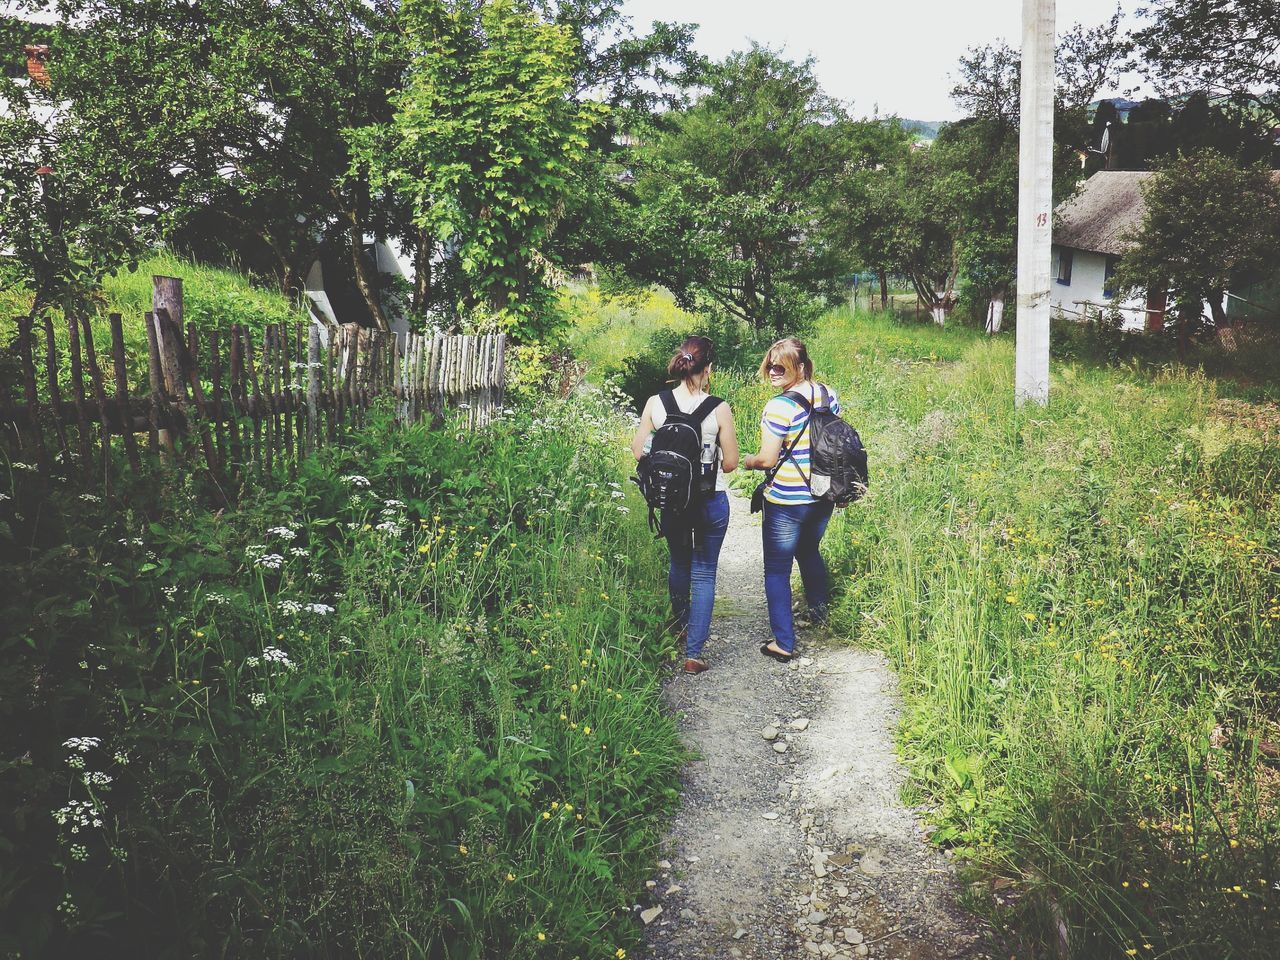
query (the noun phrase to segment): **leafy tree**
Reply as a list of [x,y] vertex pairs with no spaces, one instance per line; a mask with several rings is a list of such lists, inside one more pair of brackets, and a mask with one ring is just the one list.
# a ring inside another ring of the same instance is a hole
[[1229,325],[1224,305],[1226,290],[1242,276],[1266,268],[1280,258],[1280,184],[1264,166],[1242,166],[1215,150],[1203,150],[1194,154],[1182,154],[1161,169],[1143,185],[1145,208],[1143,220],[1130,238],[1134,246],[1119,261],[1115,279],[1118,289],[1142,295],[1152,287],[1167,289],[1178,309],[1181,338],[1184,342],[1190,326],[1199,320],[1203,303],[1208,305],[1213,324],[1221,331]]
[[404,65],[394,4],[339,0],[55,0],[58,13],[75,26],[55,48],[50,68],[56,91],[88,125],[100,131],[104,148],[118,157],[140,155],[150,162],[136,167],[133,187],[172,229],[196,212],[214,209],[237,233],[236,244],[255,237],[272,252],[283,289],[298,289],[323,239],[339,241],[348,249],[352,271],[375,324],[388,326],[378,296],[378,277],[363,255],[365,235],[395,233],[397,219],[372,195],[368,181],[353,171],[341,130],[387,119],[390,113],[389,95]]
[[126,186],[131,171],[100,147],[99,132],[73,114],[60,111],[42,83],[25,84],[0,76],[0,251],[0,288],[21,289],[31,298],[30,316],[34,318],[57,306],[72,320],[84,316],[103,277],[133,263],[149,243],[151,220],[138,211],[138,199]]
[[1274,123],[1280,123],[1280,6],[1272,0],[1151,0],[1145,11],[1151,22],[1133,36],[1145,63],[1145,74],[1163,95],[1176,96],[1202,91],[1225,100],[1247,115],[1266,115]]
[[351,133],[358,146],[356,162],[373,171],[379,185],[408,199],[416,225],[432,238],[454,245],[456,253],[443,267],[454,272],[450,286],[459,293],[459,312],[525,334],[539,334],[538,321],[549,312],[551,294],[546,278],[553,268],[542,245],[569,189],[573,167],[587,154],[587,134],[605,108],[572,100],[576,39],[569,28],[544,21],[520,0],[469,0],[448,4],[422,0],[406,0],[400,12],[412,50],[403,91],[396,97],[396,113],[390,123]]
[[814,75],[812,61],[792,62],[756,44],[748,51],[733,54],[709,72],[707,93],[688,110],[671,119],[672,129],[642,150],[636,190],[637,205],[630,222],[633,276],[667,286],[686,304],[701,300],[757,328],[777,329],[802,322],[815,311],[816,298],[834,293],[845,255],[822,224],[841,177],[875,164],[879,124],[854,122],[840,103],[823,92]]

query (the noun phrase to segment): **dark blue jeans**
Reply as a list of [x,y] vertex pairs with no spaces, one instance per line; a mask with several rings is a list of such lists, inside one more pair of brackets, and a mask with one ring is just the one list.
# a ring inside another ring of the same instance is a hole
[[710,495],[704,503],[696,532],[689,528],[669,533],[667,537],[670,550],[669,587],[674,622],[681,628],[687,630],[686,658],[699,660],[708,637],[714,602],[718,559],[729,523],[729,501],[726,493],[721,491]]
[[791,576],[793,561],[798,563],[809,609],[816,618],[825,618],[830,597],[828,573],[818,548],[833,511],[833,504],[821,501],[805,504],[779,505],[766,500],[763,509],[763,546],[765,591],[772,632],[778,648],[787,653],[794,651],[795,637],[792,609]]

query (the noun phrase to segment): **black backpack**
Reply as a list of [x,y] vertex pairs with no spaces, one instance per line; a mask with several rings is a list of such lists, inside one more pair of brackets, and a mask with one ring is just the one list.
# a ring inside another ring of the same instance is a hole
[[717,397],[709,397],[690,413],[683,413],[677,405],[672,391],[666,390],[658,394],[666,412],[666,419],[654,434],[649,452],[639,461],[634,479],[648,503],[650,526],[659,538],[681,525],[691,525],[696,511],[702,505],[705,495],[715,490],[715,469],[703,471],[701,422],[723,401]]
[[825,385],[820,384],[821,402],[816,405],[797,391],[789,391],[784,395],[793,398],[809,412],[807,427],[810,435],[810,473],[807,477],[800,471],[811,494],[815,499],[843,506],[858,500],[866,493],[868,482],[868,457],[857,431],[831,410],[829,394]]

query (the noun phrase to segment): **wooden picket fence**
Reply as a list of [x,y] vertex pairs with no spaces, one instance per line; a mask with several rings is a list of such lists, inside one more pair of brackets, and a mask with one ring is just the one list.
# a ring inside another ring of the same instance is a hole
[[179,300],[146,315],[148,389],[130,389],[128,372],[131,368],[120,315],[109,315],[111,358],[99,361],[88,319],[67,321],[67,356],[56,351],[53,321],[46,317],[38,334],[29,318],[19,318],[15,351],[20,383],[0,382],[0,443],[7,444],[10,459],[30,463],[46,476],[71,464],[87,478],[110,485],[114,464],[126,462],[135,474],[143,469],[145,452],[172,464],[193,464],[220,482],[253,473],[293,472],[304,455],[365,422],[374,403],[387,402],[399,422],[442,422],[450,415],[469,430],[488,424],[502,404],[505,375],[505,335],[397,335],[348,326],[329,332],[313,324],[267,325],[259,341],[242,324],[202,336],[193,322],[182,326]]

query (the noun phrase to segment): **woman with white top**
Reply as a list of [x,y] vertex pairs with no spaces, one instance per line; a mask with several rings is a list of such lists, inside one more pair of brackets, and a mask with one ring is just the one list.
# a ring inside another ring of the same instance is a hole
[[[718,559],[730,519],[726,475],[738,467],[739,452],[732,412],[727,404],[720,403],[701,421],[703,486],[715,488],[705,495],[692,525],[665,532],[670,551],[669,586],[672,608],[672,621],[686,645],[685,673],[696,674],[708,668],[703,656],[713,610]],[[708,398],[714,347],[710,339],[691,335],[674,354],[668,366],[669,377],[678,384],[671,391],[671,398],[682,413],[691,414]],[[637,461],[644,456],[653,432],[666,422],[667,410],[659,393],[646,402],[639,427],[632,441],[632,451]]]

